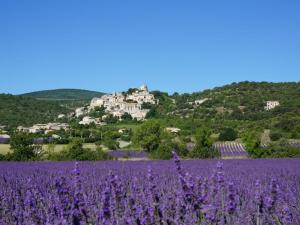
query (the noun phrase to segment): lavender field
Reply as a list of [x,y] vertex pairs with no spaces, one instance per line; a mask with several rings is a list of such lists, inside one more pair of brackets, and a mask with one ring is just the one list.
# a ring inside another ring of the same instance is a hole
[[247,157],[248,154],[246,150],[243,145],[243,144],[236,142],[218,142],[213,145],[214,148],[218,149],[221,154],[221,157],[224,158],[231,158],[229,157],[238,158],[243,158]]
[[78,163],[72,162],[58,163],[48,162],[14,163],[0,163],[0,224],[4,225],[19,224],[17,225],[60,224],[73,225],[88,224],[176,224],[180,225],[205,224],[288,224],[295,225],[300,224],[300,159],[229,160],[225,161],[205,160],[181,161],[175,156],[173,161],[122,162],[115,161],[97,162],[84,162]]

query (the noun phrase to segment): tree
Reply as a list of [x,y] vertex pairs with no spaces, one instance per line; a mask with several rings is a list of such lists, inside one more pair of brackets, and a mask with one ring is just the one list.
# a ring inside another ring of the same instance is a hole
[[171,145],[166,144],[162,144],[160,145],[159,145],[158,149],[157,149],[153,151],[152,152],[150,156],[153,159],[157,159],[168,160],[172,158],[172,150],[173,150]]
[[100,106],[96,106],[89,114],[91,117],[102,118],[103,115],[104,117],[105,113],[105,108],[104,106],[98,107]]
[[161,127],[159,123],[155,121],[150,120],[148,121],[147,121],[139,127],[136,131],[134,135],[134,142],[135,142],[141,145],[141,147],[145,149],[148,152],[152,152],[152,151],[157,149],[160,143],[161,137]]
[[98,147],[94,150],[89,148],[83,148],[83,141],[79,138],[74,138],[67,147],[61,151],[57,152],[54,151],[54,146],[50,147],[45,155],[44,159],[49,160],[59,161],[76,160],[82,161],[89,160],[89,161],[94,160],[108,160],[113,158],[109,156],[107,152],[105,152],[100,148],[102,147]]
[[33,143],[33,137],[30,135],[26,133],[17,133],[13,134],[10,141],[11,149],[13,150],[12,159],[12,160],[21,161],[25,161],[33,159],[36,157],[35,149]]
[[153,106],[153,104],[148,102],[143,102],[141,106],[142,109],[151,109]]
[[69,144],[67,149],[68,153],[68,158],[73,159],[79,159],[80,155],[82,155],[84,151],[83,146],[83,140],[80,138],[73,138]]
[[259,128],[253,128],[251,129],[245,130],[243,134],[242,135],[242,140],[244,144],[245,142],[245,147],[248,153],[251,157],[257,157],[257,154],[260,154],[261,150],[260,145],[261,147],[261,138],[262,132],[257,129]]
[[196,145],[198,145],[200,147],[211,147],[212,145],[212,141],[210,137],[211,133],[211,131],[207,128],[203,128],[198,130],[197,129],[195,137],[196,139]]
[[121,119],[127,121],[131,121],[133,119],[131,115],[129,113],[125,112],[121,117]]
[[221,131],[219,138],[220,141],[234,141],[237,137],[237,133],[234,129],[230,128],[225,128],[225,129]]
[[220,154],[217,149],[216,149],[212,147],[201,147],[200,145],[196,145],[194,149],[189,153],[189,157],[192,158],[199,158],[203,159],[210,158],[214,158],[220,156]]
[[151,107],[146,115],[146,117],[147,119],[152,118],[157,118],[159,114],[156,106],[152,106],[154,107]]
[[207,128],[203,128],[205,129],[198,130],[196,136],[196,144],[195,148],[187,155],[191,158],[214,158],[219,156],[220,154],[217,149],[213,148],[212,146],[212,142],[210,137],[211,133]]
[[118,122],[119,120],[119,118],[115,116],[111,115],[113,114],[108,114],[106,118],[103,120],[109,124],[113,124]]
[[275,131],[271,131],[270,133],[270,137],[272,141],[278,141],[281,137],[282,139],[282,134],[279,132]]
[[105,137],[103,143],[107,148],[111,150],[115,150],[119,148],[119,143],[115,140],[114,139]]

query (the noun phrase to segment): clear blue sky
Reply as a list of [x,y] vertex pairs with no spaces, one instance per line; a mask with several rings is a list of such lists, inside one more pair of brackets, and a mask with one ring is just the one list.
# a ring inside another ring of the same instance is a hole
[[145,83],[151,88],[171,92],[192,92],[243,80],[260,81],[300,81],[300,0],[285,0],[208,0],[204,1],[174,0],[139,0],[135,1],[125,0],[69,0],[0,0],[0,92],[12,93],[16,94],[31,91],[58,88],[81,88],[109,92],[122,90]]

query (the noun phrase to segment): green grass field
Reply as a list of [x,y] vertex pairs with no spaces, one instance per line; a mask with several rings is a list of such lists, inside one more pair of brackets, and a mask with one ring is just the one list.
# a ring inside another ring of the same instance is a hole
[[[53,146],[54,147],[54,151],[57,152],[62,150],[68,145],[63,144],[51,145],[44,144],[46,145],[43,145],[43,150],[47,151],[48,149],[49,151],[49,146]],[[11,152],[10,147],[10,145],[8,144],[0,144],[0,154],[5,154],[9,152]],[[83,146],[85,148],[96,149],[96,145],[93,143],[84,143]]]
[[[46,144],[44,145],[43,146],[43,150],[46,151],[50,150],[56,152],[62,151],[63,149],[67,147],[67,145],[66,144],[62,144],[50,145]],[[0,144],[0,154],[6,154],[9,152],[11,152],[9,144]],[[94,150],[97,148],[95,144],[93,143],[84,143],[83,146],[85,148],[89,148],[93,150]],[[130,149],[138,149],[141,147],[131,144],[129,145],[127,144],[122,148],[127,150]],[[102,145],[102,149],[105,151],[108,150],[107,147],[103,146]],[[126,143],[125,141],[123,144]]]
[[[63,150],[66,146],[67,148],[67,144],[62,144],[50,145],[47,144],[43,145],[43,150],[49,150],[49,148],[54,147],[54,151],[57,152]],[[96,149],[96,145],[93,143],[84,143],[83,146],[85,148],[89,148],[93,150]]]
[[0,144],[0,154],[5,154],[11,151],[10,149],[10,145],[8,144]]

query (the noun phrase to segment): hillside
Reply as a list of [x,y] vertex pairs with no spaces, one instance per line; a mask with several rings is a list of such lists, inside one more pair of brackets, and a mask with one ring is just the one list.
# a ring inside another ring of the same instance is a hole
[[[242,119],[262,119],[263,114],[259,114],[265,112],[264,107],[267,101],[280,101],[280,106],[273,110],[272,113],[267,113],[273,115],[276,110],[275,114],[287,112],[299,112],[300,104],[300,82],[280,83],[258,82],[240,82],[204,91],[191,94],[176,95],[170,96],[176,100],[176,109],[193,108],[187,103],[200,99],[208,98],[209,100],[202,104],[198,109],[204,108],[212,110],[216,113],[222,111],[221,108],[223,109],[223,113],[236,114],[240,114]],[[200,111],[197,109],[196,113]]]
[[[216,133],[227,127],[231,127],[237,130],[240,136],[254,130],[258,133],[263,133],[264,129],[270,129],[272,133],[277,132],[287,138],[300,138],[300,82],[279,83],[261,82],[241,82],[193,93],[167,95],[167,93],[158,92],[154,93],[160,100],[159,105],[152,108],[150,117],[158,119],[167,126],[176,126],[189,133],[202,126],[209,127]],[[280,106],[268,111],[265,110],[266,101],[279,101]],[[209,99],[200,105],[194,104],[195,100],[200,100],[205,98]]]
[[[239,82],[198,92],[181,94],[175,93],[171,95],[158,91],[151,92],[159,101],[159,105],[144,105],[151,110],[146,117],[159,120],[162,125],[179,127],[186,135],[191,134],[200,127],[209,127],[216,134],[220,133],[224,128],[229,127],[234,128],[238,133],[239,137],[243,137],[243,134],[247,134],[249,130],[259,133],[263,133],[265,129],[271,130],[271,134],[276,132],[287,138],[300,138],[300,82],[279,83],[261,82]],[[74,111],[74,108],[83,106],[89,103],[91,97],[103,95],[102,93],[73,89],[59,89],[55,90],[27,93],[22,96],[0,95],[0,125],[9,125],[13,126],[22,125],[32,125],[33,123],[46,122],[54,119],[61,113]],[[263,108],[268,100],[275,101],[279,101],[280,105],[274,109],[267,111]],[[208,99],[203,104],[196,105],[195,100]]]
[[20,96],[23,96],[35,98],[41,100],[45,100],[64,101],[71,101],[90,100],[94,97],[98,97],[103,95],[105,93],[99,92],[86,90],[76,89],[56,89],[54,90],[47,90],[32,92],[23,94]]
[[57,118],[58,114],[70,112],[66,107],[65,107],[56,102],[38,100],[30,97],[9,95],[7,94],[0,94],[0,125],[5,125],[11,127],[16,127],[21,125],[25,126],[29,126],[37,123],[41,123],[50,122]]

